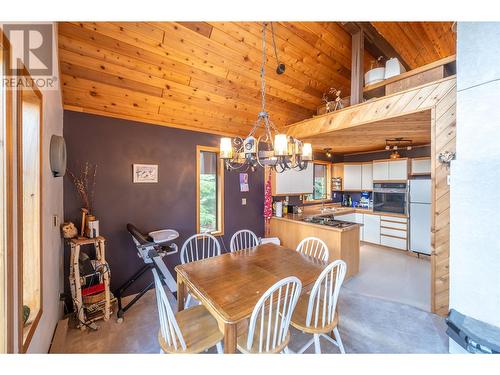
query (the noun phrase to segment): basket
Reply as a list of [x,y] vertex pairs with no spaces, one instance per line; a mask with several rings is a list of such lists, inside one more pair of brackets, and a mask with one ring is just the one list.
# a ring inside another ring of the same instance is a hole
[[105,291],[103,291],[101,292],[96,294],[83,296],[83,303],[86,305],[94,304],[102,301],[105,300]]

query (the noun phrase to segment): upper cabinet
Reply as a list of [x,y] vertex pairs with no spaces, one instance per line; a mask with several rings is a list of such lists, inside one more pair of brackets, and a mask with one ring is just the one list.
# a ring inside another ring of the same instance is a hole
[[370,163],[363,163],[362,166],[362,175],[361,179],[362,183],[361,189],[364,191],[371,191],[373,188],[373,165],[370,161]]
[[344,191],[358,191],[362,189],[362,168],[361,164],[344,164],[344,174],[343,187]]
[[296,195],[309,194],[313,193],[313,172],[314,168],[313,163],[308,163],[307,168],[301,171],[293,170],[288,170],[282,173],[272,172],[272,195],[275,196],[280,195],[284,196],[289,195]]
[[373,161],[373,181],[400,181],[408,179],[408,159],[404,158],[404,159],[377,161]]
[[343,173],[343,191],[371,191],[373,187],[372,168],[372,162],[368,163],[348,163],[344,164]]
[[385,181],[389,179],[389,168],[388,161],[374,161],[373,164],[373,180],[376,181]]
[[411,159],[411,175],[430,175],[431,173],[431,158],[429,157],[425,157],[421,158],[417,158]]

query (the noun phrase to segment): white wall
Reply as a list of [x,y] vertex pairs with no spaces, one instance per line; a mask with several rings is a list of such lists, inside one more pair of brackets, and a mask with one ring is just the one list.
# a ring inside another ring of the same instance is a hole
[[[43,217],[42,221],[43,225],[43,313],[28,349],[29,353],[44,353],[48,352],[55,327],[62,314],[59,299],[59,294],[62,289],[63,261],[63,244],[60,233],[59,226],[55,227],[52,219],[55,214],[62,221],[63,213],[63,178],[53,178],[50,168],[49,157],[50,138],[54,134],[63,135],[63,112],[60,88],[56,90],[42,90],[43,98],[43,163],[42,170],[43,176],[42,207]],[[14,291],[14,305],[13,303],[15,321],[14,336],[14,351],[18,352],[17,331],[17,303],[17,285]],[[57,52],[57,30],[55,26],[53,31],[54,67],[54,72],[59,75]],[[15,259],[13,280],[17,280],[17,243],[15,243],[14,250]],[[13,118],[14,124],[17,119]]]
[[458,23],[457,77],[457,135],[456,139],[457,157],[452,163],[451,200],[450,223],[451,227],[450,270],[450,307],[472,317],[500,327],[500,202],[498,195],[500,188],[500,23]]

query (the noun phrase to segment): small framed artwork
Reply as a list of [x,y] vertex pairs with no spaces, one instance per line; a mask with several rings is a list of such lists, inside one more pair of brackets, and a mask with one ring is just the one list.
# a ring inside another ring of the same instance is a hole
[[148,164],[133,164],[133,183],[158,183],[158,165]]

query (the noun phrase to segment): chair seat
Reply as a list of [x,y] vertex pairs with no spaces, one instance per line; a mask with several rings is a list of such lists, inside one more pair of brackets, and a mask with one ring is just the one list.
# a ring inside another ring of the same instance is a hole
[[160,330],[158,334],[158,340],[163,351],[167,353],[200,353],[215,345],[223,339],[223,334],[219,329],[217,322],[203,305],[199,305],[188,309],[183,310],[175,314],[176,319],[186,344],[186,350],[183,350],[179,342],[176,350],[173,345],[169,345],[163,337]]
[[[298,329],[304,332],[313,334],[326,333],[330,332],[337,326],[338,322],[339,316],[338,312],[336,312],[333,322],[326,324],[323,328],[323,321],[321,312],[321,308],[318,318],[318,327],[308,326],[306,324],[306,320],[310,294],[304,294],[299,298],[293,314],[290,323],[293,327]],[[314,310],[313,312],[311,323],[314,324]],[[322,305],[323,301],[320,299],[320,308]]]
[[[254,338],[252,346],[249,351],[247,348],[248,329],[237,338],[237,347],[240,352],[247,354],[271,354],[280,353],[287,346],[290,339],[290,334],[288,331],[284,341],[279,345],[272,349],[268,352],[265,351],[265,344],[266,346],[265,338],[263,340],[263,351],[259,353],[260,329],[260,320],[256,323],[255,329]],[[268,326],[267,321],[264,325],[263,334],[266,338],[267,332],[267,328]]]

